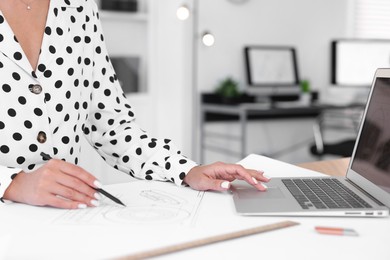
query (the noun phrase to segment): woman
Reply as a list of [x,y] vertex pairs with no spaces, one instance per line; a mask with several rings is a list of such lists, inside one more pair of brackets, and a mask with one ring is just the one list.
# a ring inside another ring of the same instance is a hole
[[[267,188],[261,183],[269,181],[261,171],[245,169],[238,165],[219,163],[201,166],[183,156],[175,149],[170,140],[159,140],[149,137],[135,122],[135,118],[131,108],[121,89],[109,59],[105,46],[97,8],[92,0],[5,0],[0,2],[0,51],[5,55],[0,55],[0,132],[2,139],[0,143],[0,196],[3,201],[11,201],[35,205],[63,208],[85,208],[89,206],[98,206],[100,197],[92,187],[101,187],[101,183],[90,173],[77,166],[79,155],[81,151],[80,139],[83,134],[108,164],[135,177],[150,180],[171,181],[178,185],[186,184],[197,190],[227,190],[234,179],[244,179],[261,191]],[[42,151],[57,159],[45,161],[39,156]]]

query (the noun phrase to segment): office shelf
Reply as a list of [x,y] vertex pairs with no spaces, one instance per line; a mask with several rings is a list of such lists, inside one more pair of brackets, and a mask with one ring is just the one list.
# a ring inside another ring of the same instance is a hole
[[125,22],[135,22],[146,23],[148,20],[148,14],[144,12],[129,12],[109,11],[100,11],[100,18],[104,20],[118,21]]

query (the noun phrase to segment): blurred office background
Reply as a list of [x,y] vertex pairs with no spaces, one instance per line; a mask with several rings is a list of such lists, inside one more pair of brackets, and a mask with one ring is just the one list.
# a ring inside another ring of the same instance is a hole
[[[325,99],[341,104],[346,104],[358,99],[364,100],[368,92],[368,86],[342,86],[332,83],[331,42],[340,39],[373,39],[390,40],[390,2],[385,0],[200,0],[99,0],[101,17],[107,46],[122,86],[138,117],[137,122],[154,137],[173,139],[178,147],[182,148],[183,153],[196,161],[200,161],[200,111],[202,104],[202,93],[214,93],[220,82],[230,77],[235,80],[240,91],[244,92],[248,88],[243,48],[248,45],[291,46],[295,48],[300,81],[304,80],[310,84],[310,91],[318,93],[319,99]],[[248,121],[246,154],[255,153],[262,154],[291,163],[298,163],[340,157],[336,155],[317,156],[310,153],[310,147],[314,144],[313,125],[318,119],[316,115],[259,119]],[[241,124],[236,120],[207,120],[205,124],[206,129],[233,135],[239,133]],[[235,162],[241,160],[240,156],[210,149],[203,149],[204,164],[216,161]],[[330,143],[355,137],[357,132],[329,129],[324,134],[324,139]],[[86,168],[94,172],[104,172],[103,161],[97,161],[87,149],[83,160]],[[207,138],[204,142],[236,150],[240,149],[240,144],[234,140]],[[117,178],[102,181],[113,182],[127,176],[118,173]]]

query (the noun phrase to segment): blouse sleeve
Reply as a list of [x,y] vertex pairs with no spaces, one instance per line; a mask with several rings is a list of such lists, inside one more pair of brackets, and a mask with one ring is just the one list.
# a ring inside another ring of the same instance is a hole
[[12,181],[12,179],[23,169],[11,168],[3,166],[0,166],[0,207],[3,203],[4,205],[5,200],[3,200],[3,197],[4,193]]
[[190,169],[197,165],[196,163],[183,156],[180,151],[176,149],[173,143],[168,139],[157,139],[152,137],[137,125],[132,108],[129,103],[122,90],[113,68],[105,46],[104,38],[98,12],[96,5],[94,5],[92,17],[90,25],[91,36],[92,50],[90,54],[93,59],[92,78],[92,82],[88,82],[93,86],[90,99],[91,99],[89,117],[83,128],[84,133],[88,140],[108,164],[134,177],[149,180],[171,181],[178,185],[182,184],[184,178]]

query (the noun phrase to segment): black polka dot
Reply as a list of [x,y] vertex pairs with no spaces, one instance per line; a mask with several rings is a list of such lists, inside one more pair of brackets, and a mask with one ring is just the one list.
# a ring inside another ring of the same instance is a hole
[[32,152],[36,152],[38,150],[38,146],[34,144],[32,144],[29,146],[29,150]]
[[55,87],[57,88],[61,88],[63,84],[64,83],[60,80],[59,80],[55,82]]
[[3,84],[2,88],[4,92],[8,93],[12,90],[11,89],[10,85],[6,84]]
[[187,160],[186,159],[183,159],[179,160],[180,165],[181,164],[183,164],[187,163]]
[[44,72],[46,70],[46,66],[43,64],[39,64],[38,67],[37,67],[40,72]]
[[19,133],[14,133],[13,135],[13,139],[17,141],[20,141],[22,139],[22,135]]
[[15,52],[14,55],[14,59],[17,60],[21,60],[22,58],[22,54],[19,52]]
[[62,65],[64,63],[64,59],[60,57],[56,59],[56,62],[58,65]]
[[63,109],[63,105],[61,104],[57,104],[56,106],[56,110],[57,112],[61,112]]
[[52,71],[48,70],[47,69],[44,73],[44,75],[46,78],[50,78],[52,74]]
[[45,101],[47,102],[51,100],[51,95],[49,93],[45,93]]
[[68,144],[70,141],[69,137],[65,136],[64,137],[63,136],[61,140],[64,144]]
[[11,108],[12,109],[8,109],[8,115],[12,117],[15,117],[16,115],[16,111],[15,110]]
[[18,81],[22,78],[21,77],[17,72],[13,72],[12,75],[13,78]]
[[183,172],[181,172],[179,176],[180,180],[183,180],[185,178],[186,174]]
[[141,148],[137,148],[136,150],[136,154],[139,155],[143,154],[142,153],[142,149]]
[[56,48],[55,47],[51,45],[50,47],[49,45],[49,52],[53,54],[57,53],[56,52]]
[[31,129],[32,127],[32,123],[30,121],[26,120],[25,122],[24,120],[24,125],[27,129]]
[[61,28],[57,27],[56,30],[57,34],[61,36],[63,35],[63,30]]
[[20,165],[24,163],[26,159],[22,156],[19,156],[17,159],[17,163]]
[[171,168],[171,164],[168,162],[166,162],[165,167],[166,170],[169,170]]
[[35,108],[34,110],[34,114],[38,116],[42,116],[43,114],[42,110],[39,108]]
[[23,105],[25,105],[27,102],[26,98],[22,96],[21,95],[18,99],[18,102]]
[[8,146],[4,145],[0,146],[0,151],[5,154],[7,154],[10,150]]
[[52,30],[51,29],[48,25],[45,29],[45,34],[50,35],[51,35]]
[[74,73],[74,69],[73,68],[69,68],[67,72],[69,76],[72,76]]

